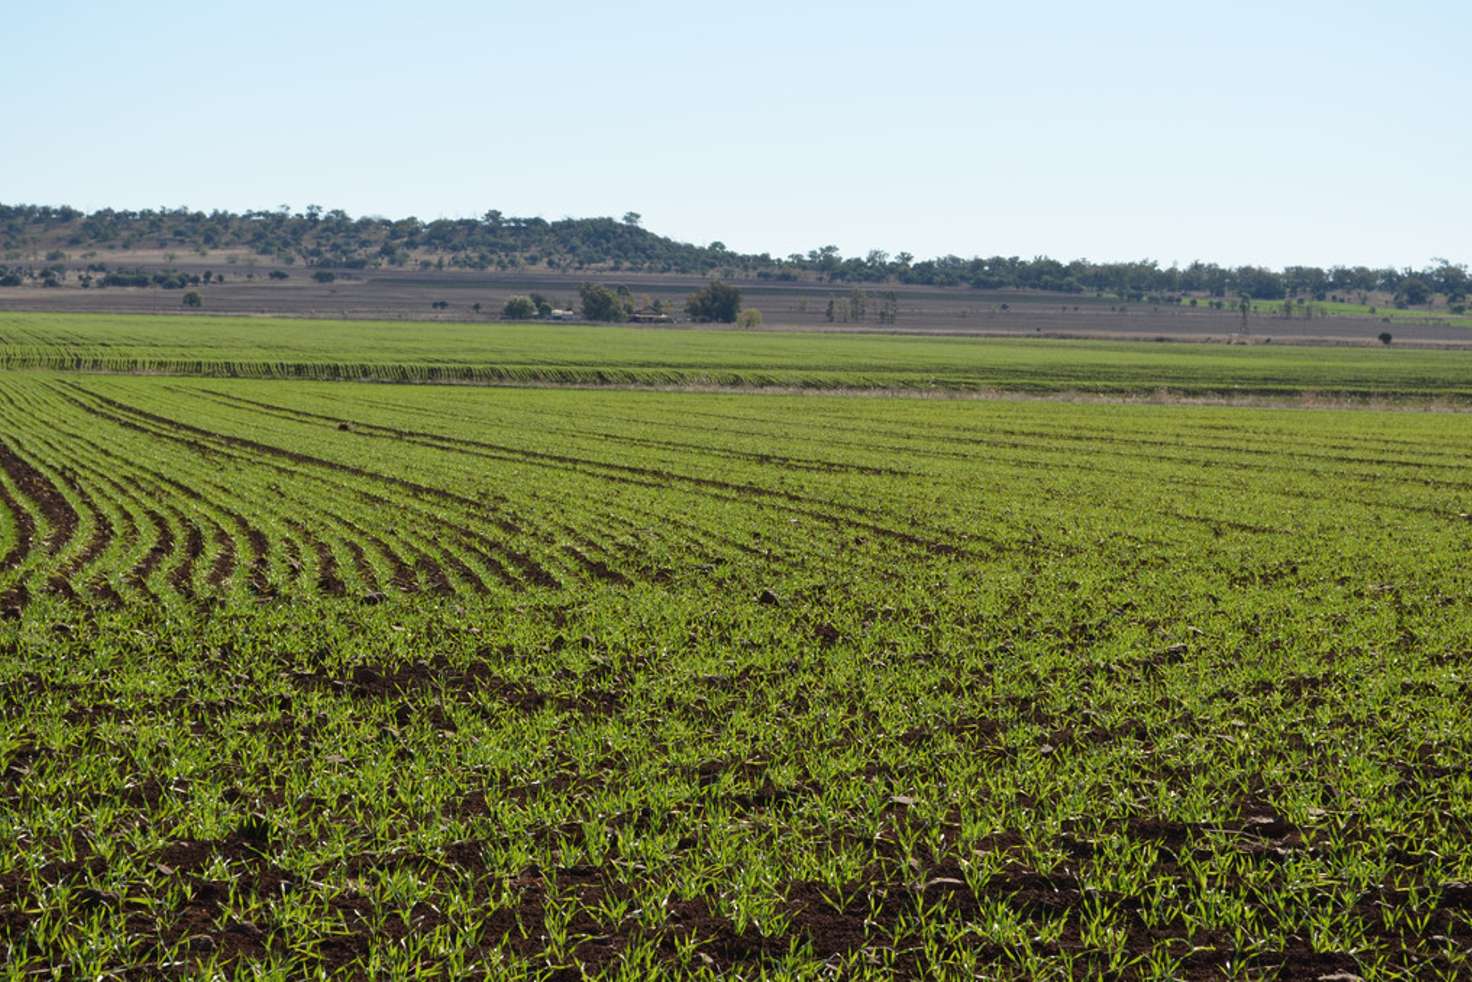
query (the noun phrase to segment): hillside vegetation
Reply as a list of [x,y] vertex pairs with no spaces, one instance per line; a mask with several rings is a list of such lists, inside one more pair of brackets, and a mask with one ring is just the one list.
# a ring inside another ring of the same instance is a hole
[[[413,218],[352,217],[340,210],[271,211],[99,210],[88,214],[69,207],[0,205],[0,253],[8,260],[59,262],[79,254],[137,250],[196,251],[240,249],[279,261],[348,269],[419,264],[442,268],[505,270],[532,267],[735,274],[782,278],[816,277],[833,282],[887,282],[1109,294],[1125,299],[1167,299],[1187,294],[1266,301],[1300,296],[1320,301],[1361,302],[1378,292],[1409,308],[1441,301],[1450,306],[1464,305],[1470,289],[1467,267],[1440,260],[1422,269],[1293,266],[1277,271],[1255,266],[1228,267],[1202,262],[1164,268],[1155,261],[1107,262],[995,256],[917,258],[906,252],[871,251],[865,256],[844,257],[833,245],[783,257],[733,252],[717,241],[703,246],[675,241],[642,228],[638,216],[545,220],[538,217],[510,217],[492,209],[478,218],[423,220]],[[0,269],[0,286],[8,276],[19,281],[38,275],[35,267]]]

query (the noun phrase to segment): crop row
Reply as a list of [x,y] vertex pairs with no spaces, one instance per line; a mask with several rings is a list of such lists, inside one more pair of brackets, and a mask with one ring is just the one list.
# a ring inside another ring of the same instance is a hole
[[1342,347],[1312,348],[1281,345],[1155,344],[992,338],[497,324],[419,323],[192,317],[68,315],[0,313],[0,369],[305,380],[350,380],[407,383],[779,387],[804,389],[1003,390],[1155,393],[1159,391],[1262,396],[1320,393],[1358,397],[1468,399],[1472,351]]
[[[114,602],[126,596],[200,598],[243,588],[263,597],[296,590],[378,596],[386,591],[456,593],[555,588],[589,580],[666,579],[757,556],[796,567],[839,555],[854,563],[884,563],[884,553],[981,558],[1014,550],[1031,535],[1039,549],[1077,549],[1092,525],[1116,525],[1125,510],[1142,519],[1127,538],[1178,548],[1191,530],[1290,539],[1307,526],[1358,521],[1367,511],[1451,531],[1472,506],[1472,489],[1454,436],[1344,438],[1320,427],[1267,428],[1272,415],[1243,418],[1250,427],[1211,425],[1212,414],[1167,436],[1122,425],[1143,415],[1099,410],[1086,425],[1066,412],[986,405],[946,410],[890,405],[873,417],[845,402],[756,402],[737,411],[706,398],[559,397],[545,393],[446,393],[210,383],[11,378],[0,389],[0,467],[9,536],[1,592],[15,601],[37,590]],[[1344,545],[1384,557],[1362,537]]]

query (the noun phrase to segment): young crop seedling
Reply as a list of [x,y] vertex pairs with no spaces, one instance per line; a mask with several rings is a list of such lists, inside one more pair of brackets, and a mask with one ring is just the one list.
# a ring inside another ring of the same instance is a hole
[[[356,385],[306,380],[346,369],[306,351],[298,364],[260,354],[284,327],[213,336],[220,349],[202,368],[146,378],[62,369],[70,346],[135,367],[175,360],[176,324],[79,322],[76,339],[24,317],[0,332],[16,367],[0,373],[0,908],[0,943],[12,974],[88,975],[780,977],[1459,977],[1472,954],[1470,727],[1463,707],[1472,641],[1472,421],[1459,413],[677,392]],[[769,362],[649,331],[679,378],[723,372],[815,380],[883,376],[871,348],[773,347]],[[1357,377],[1353,358],[1326,351],[1260,362],[1233,353],[1176,364],[1181,386]],[[428,380],[435,346],[373,325],[357,377]],[[1456,388],[1432,353],[1390,350],[1398,392]],[[523,363],[501,357],[540,340],[509,332],[466,359],[538,366],[569,354],[557,340]],[[1104,386],[1132,384],[1130,363],[1106,347],[1074,367]],[[1038,355],[1023,345],[978,368],[1026,377]],[[893,372],[927,372],[945,338],[900,353]]]

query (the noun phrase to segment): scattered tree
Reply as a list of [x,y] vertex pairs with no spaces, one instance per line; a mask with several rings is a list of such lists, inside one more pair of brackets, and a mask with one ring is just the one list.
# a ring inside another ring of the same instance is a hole
[[738,288],[716,281],[712,281],[687,300],[686,311],[695,321],[730,323],[735,322],[741,310],[741,294]]
[[203,305],[203,300],[201,294],[195,291],[189,291],[184,294],[182,300],[183,306],[191,308],[201,308]]
[[1466,267],[1438,258],[1422,269],[1294,266],[1278,270],[1200,262],[1165,267],[1151,260],[1107,263],[1001,256],[940,256],[919,261],[912,253],[877,250],[846,258],[833,245],[780,257],[735,253],[719,242],[696,246],[641,232],[643,218],[633,211],[618,217],[549,220],[485,211],[479,219],[357,218],[313,204],[296,213],[290,208],[243,212],[168,209],[135,211],[104,209],[88,214],[73,208],[0,204],[0,255],[23,248],[39,256],[77,249],[82,256],[96,248],[156,248],[170,255],[246,249],[242,264],[361,266],[404,266],[422,258],[432,268],[513,269],[529,264],[551,268],[609,268],[615,263],[649,272],[702,273],[725,267],[761,277],[790,281],[804,274],[847,287],[892,282],[928,286],[968,285],[975,288],[1061,291],[1138,302],[1148,297],[1199,296],[1233,308],[1239,295],[1274,306],[1289,298],[1317,301],[1330,297],[1395,296],[1409,278],[1420,280],[1428,290],[1427,301],[1445,296],[1448,304],[1464,304],[1472,286]]
[[893,290],[881,295],[881,304],[878,317],[880,323],[893,325],[898,322],[899,304],[897,295]]
[[323,270],[319,270],[313,273],[313,279],[320,284],[328,284],[334,282],[337,278],[334,272]]
[[523,320],[532,318],[537,314],[537,309],[534,303],[528,296],[513,296],[505,303],[502,313],[507,320]]
[[1386,332],[1382,332],[1378,335],[1378,339],[1383,345],[1388,346],[1393,342],[1393,335],[1387,331]]
[[613,289],[600,284],[586,283],[581,286],[579,292],[583,317],[591,321],[608,322],[626,322],[633,313],[634,305],[628,290],[624,286]]
[[1424,305],[1431,299],[1432,291],[1426,282],[1419,277],[1411,276],[1401,282],[1395,294],[1395,300],[1398,305],[1403,307]]

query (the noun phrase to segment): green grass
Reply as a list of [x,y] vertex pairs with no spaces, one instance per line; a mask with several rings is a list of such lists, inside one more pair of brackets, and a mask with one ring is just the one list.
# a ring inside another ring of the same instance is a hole
[[188,317],[3,314],[0,318],[0,368],[187,375],[423,382],[482,382],[653,385],[689,385],[1148,393],[1163,389],[1182,393],[1280,396],[1314,392],[1361,397],[1465,399],[1472,391],[1472,351],[1079,342],[654,329],[544,325],[341,322]]
[[10,975],[521,976],[622,975],[954,977],[1465,977],[1472,968],[1472,728],[1465,709],[1472,647],[1472,419],[1448,414],[554,390],[368,385],[0,373],[0,852],[0,939]]
[[[1434,321],[1472,329],[1472,316],[1455,314],[1446,307],[1443,299],[1441,306],[1430,308],[1398,308],[1388,301],[1378,305],[1315,300],[1307,302],[1317,316],[1365,317],[1415,322]],[[1266,315],[1271,315],[1281,311],[1283,303],[1259,302],[1254,304],[1254,309]],[[1298,317],[1302,317],[1302,305],[1294,307],[1298,312]]]

